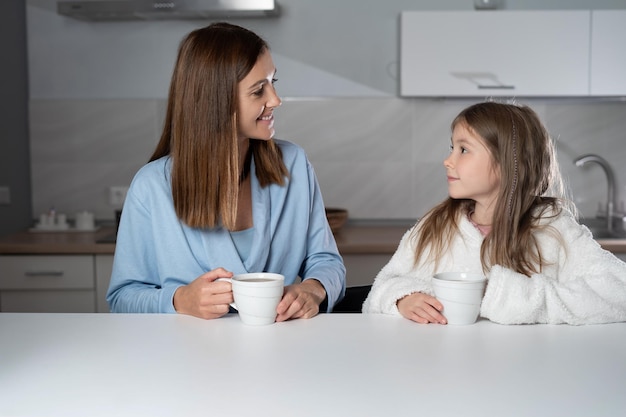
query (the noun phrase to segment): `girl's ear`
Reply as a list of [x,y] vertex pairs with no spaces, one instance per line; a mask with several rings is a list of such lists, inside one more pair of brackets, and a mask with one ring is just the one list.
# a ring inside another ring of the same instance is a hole
[[496,177],[499,183],[501,181],[502,175],[502,171],[500,165],[496,163],[495,163],[493,164],[492,165],[492,171]]

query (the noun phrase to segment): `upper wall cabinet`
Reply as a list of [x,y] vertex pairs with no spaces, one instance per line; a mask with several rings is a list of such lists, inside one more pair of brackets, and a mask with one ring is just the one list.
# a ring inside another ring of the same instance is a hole
[[[590,11],[504,11],[436,12],[408,11],[401,14],[401,96],[583,96],[589,94],[590,76]],[[611,33],[623,41],[625,30],[623,25],[620,29],[621,37],[607,28],[606,37]]]
[[626,10],[597,10],[592,12],[591,61],[591,94],[598,96],[626,95]]

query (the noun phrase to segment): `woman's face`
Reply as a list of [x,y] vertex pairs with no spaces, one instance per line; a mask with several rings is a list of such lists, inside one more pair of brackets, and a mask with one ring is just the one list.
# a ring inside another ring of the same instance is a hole
[[252,69],[238,85],[239,101],[238,126],[238,135],[241,140],[246,140],[250,138],[264,140],[271,140],[275,134],[273,110],[281,104],[281,100],[276,93],[274,86],[276,70],[270,52],[266,50],[260,56]]

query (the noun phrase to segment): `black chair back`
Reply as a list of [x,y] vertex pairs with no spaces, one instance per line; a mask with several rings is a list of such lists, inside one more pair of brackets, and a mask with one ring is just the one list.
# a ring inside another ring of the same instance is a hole
[[338,303],[334,307],[332,313],[361,313],[362,305],[370,291],[372,286],[370,284],[365,286],[360,286],[350,287],[346,288],[345,297]]

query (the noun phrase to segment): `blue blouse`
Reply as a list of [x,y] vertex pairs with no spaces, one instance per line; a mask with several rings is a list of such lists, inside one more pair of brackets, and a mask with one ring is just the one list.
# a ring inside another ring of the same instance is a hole
[[288,141],[274,140],[282,150],[284,162],[290,174],[284,186],[274,184],[261,188],[256,177],[254,159],[251,163],[251,183],[253,223],[248,257],[240,257],[229,231],[221,227],[210,229],[190,228],[177,217],[174,209],[171,188],[171,160],[168,156],[146,164],[137,172],[128,190],[119,225],[112,275],[107,297],[112,312],[159,313],[174,313],[173,295],[177,288],[189,283],[204,273],[221,266],[236,274],[251,272],[271,272],[283,274],[287,285],[311,278],[318,280],[325,288],[328,299],[328,312],[345,294],[345,268],[326,218],[323,201],[315,173],[302,148]]
[[245,262],[250,254],[253,238],[254,232],[254,228],[250,228],[245,230],[237,231],[231,231],[230,234],[233,242],[241,260]]

